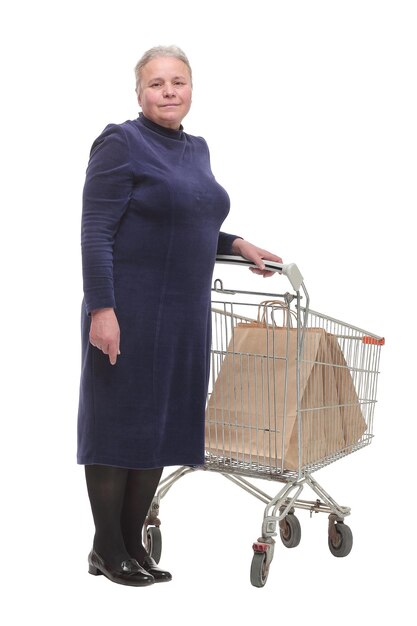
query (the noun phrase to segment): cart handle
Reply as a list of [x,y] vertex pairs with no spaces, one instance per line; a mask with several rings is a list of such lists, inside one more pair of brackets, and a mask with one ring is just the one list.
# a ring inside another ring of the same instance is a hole
[[[299,291],[301,286],[303,285],[303,278],[296,264],[292,263],[288,264],[283,264],[263,259],[266,269],[285,275],[288,279],[295,291]],[[235,255],[217,255],[216,260],[217,263],[222,263],[239,265],[256,268],[257,266],[251,261],[241,256]]]

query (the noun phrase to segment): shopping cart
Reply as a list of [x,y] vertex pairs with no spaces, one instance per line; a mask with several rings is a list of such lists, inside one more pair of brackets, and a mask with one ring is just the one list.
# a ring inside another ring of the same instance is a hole
[[[177,480],[190,472],[200,469],[218,472],[265,504],[261,536],[254,542],[250,578],[253,586],[262,587],[266,583],[278,533],[284,545],[289,548],[297,547],[301,538],[301,525],[295,514],[296,509],[328,513],[328,543],[331,553],[337,557],[347,556],[352,548],[352,532],[343,520],[351,513],[349,507],[339,505],[312,476],[314,472],[370,444],[373,437],[373,419],[376,400],[380,353],[384,338],[310,310],[307,290],[297,266],[267,262],[267,267],[287,277],[294,291],[278,294],[225,289],[221,280],[216,279],[213,285],[211,371],[206,413],[205,464],[199,468],[181,467],[162,480],[149,512],[144,529],[144,538],[151,555],[158,563],[162,548],[159,514],[161,500]],[[247,478],[284,482],[278,494],[271,497]],[[217,262],[251,266],[243,257],[219,256]],[[300,499],[301,493],[307,485],[317,497],[314,501]]]

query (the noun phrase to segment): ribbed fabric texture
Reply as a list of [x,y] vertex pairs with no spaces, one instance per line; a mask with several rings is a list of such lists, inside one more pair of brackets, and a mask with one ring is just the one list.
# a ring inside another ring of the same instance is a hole
[[[218,232],[229,210],[229,196],[216,181],[211,171],[208,147],[204,139],[158,126],[142,115],[136,120],[108,126],[92,145],[83,196],[82,243],[84,294],[82,313],[82,365],[78,422],[78,462],[84,464],[101,464],[132,468],[161,467],[167,465],[200,465],[204,457],[204,415],[209,371],[211,282],[216,253],[229,255],[236,235]],[[108,357],[90,345],[88,339],[91,310],[114,306],[121,330],[121,354],[115,366],[110,365]]]

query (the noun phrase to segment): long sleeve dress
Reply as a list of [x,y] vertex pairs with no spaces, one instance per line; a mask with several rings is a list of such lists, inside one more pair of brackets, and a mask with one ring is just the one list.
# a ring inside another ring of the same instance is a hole
[[[206,142],[201,138],[157,125],[141,115],[135,120],[107,126],[92,146],[83,195],[82,244],[84,294],[82,310],[82,362],[78,419],[78,463],[108,465],[135,469],[161,467],[169,465],[201,465],[204,461],[204,414],[209,374],[211,282],[216,253],[229,254],[235,236],[220,232],[221,225],[229,211],[229,197],[213,176]],[[121,332],[120,354],[115,365],[111,366],[108,356],[89,344],[90,312],[103,307],[114,307]]]

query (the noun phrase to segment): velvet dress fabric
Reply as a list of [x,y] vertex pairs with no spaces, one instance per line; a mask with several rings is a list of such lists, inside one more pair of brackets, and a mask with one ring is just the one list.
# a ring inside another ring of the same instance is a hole
[[[78,419],[78,463],[107,465],[136,469],[154,468],[170,465],[201,465],[204,461],[204,416],[209,373],[211,283],[216,254],[231,254],[231,245],[236,236],[218,232],[229,210],[229,196],[216,181],[211,171],[208,148],[205,139],[156,125],[141,114],[138,119],[107,126],[92,146],[83,195],[82,241],[84,295],[82,310],[82,363]],[[103,307],[114,307],[120,325],[121,337],[120,354],[115,365],[111,366],[108,356],[89,344],[90,312]]]

